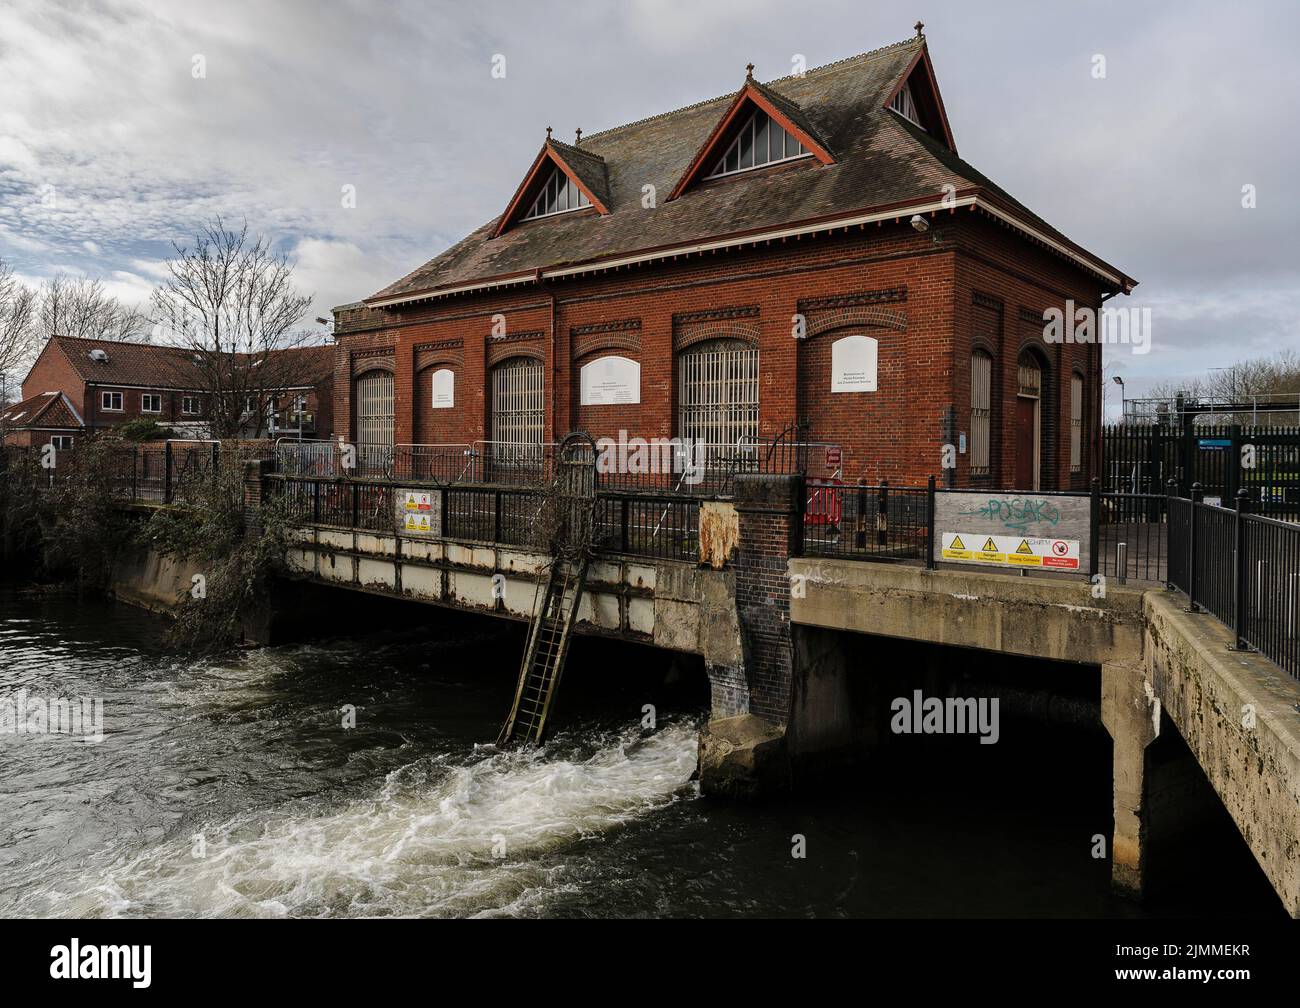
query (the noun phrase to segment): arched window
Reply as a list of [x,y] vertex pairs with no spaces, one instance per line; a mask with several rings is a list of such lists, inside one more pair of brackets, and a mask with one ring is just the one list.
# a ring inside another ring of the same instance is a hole
[[1027,349],[1019,356],[1017,376],[1015,461],[1015,488],[1022,490],[1041,490],[1043,466],[1043,419],[1045,415],[1043,407],[1044,384],[1042,363],[1033,351]]
[[515,357],[503,361],[494,368],[492,382],[492,419],[493,461],[500,465],[529,467],[540,464],[544,429],[544,365],[540,360],[524,357]]
[[720,339],[698,343],[685,351],[678,357],[678,437],[711,447],[708,452],[709,460],[732,457],[729,453],[711,446],[734,446],[742,439],[756,439],[758,432],[759,404],[758,350],[747,343],[733,339]]
[[1082,469],[1084,398],[1084,382],[1082,377],[1077,371],[1071,375],[1070,396],[1070,473],[1080,473]]
[[356,421],[358,462],[363,471],[382,470],[387,464],[394,442],[394,385],[392,373],[385,371],[371,371],[356,379]]
[[971,416],[970,471],[972,475],[988,475],[990,471],[992,359],[988,353],[982,350],[975,350],[971,357]]

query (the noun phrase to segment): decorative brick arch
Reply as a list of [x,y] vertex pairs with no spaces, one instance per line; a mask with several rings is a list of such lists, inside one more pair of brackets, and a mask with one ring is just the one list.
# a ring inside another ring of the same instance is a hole
[[[494,367],[498,364],[513,357],[526,357],[545,362],[545,351],[542,345],[528,345],[520,339],[513,340],[504,340],[494,343],[489,343],[487,355],[487,364],[489,368]],[[540,339],[540,333],[536,335]]]
[[439,343],[415,345],[414,350],[414,370],[417,374],[437,365],[450,365],[458,369],[464,368],[463,340],[451,340]]
[[638,333],[624,332],[608,332],[576,338],[572,346],[572,356],[575,361],[602,351],[616,350],[628,351],[639,355],[641,348],[641,340]]
[[373,372],[385,372],[391,374],[395,374],[395,367],[391,361],[365,361],[356,363],[354,368],[353,379],[357,380]]
[[674,334],[674,350],[679,352],[701,342],[717,339],[735,339],[757,347],[759,340],[759,324],[730,320],[721,320],[692,325]]
[[436,367],[451,367],[459,370],[464,368],[464,356],[460,353],[442,351],[417,355],[414,371],[419,374]]
[[351,363],[351,373],[354,380],[368,372],[379,370],[391,373],[396,372],[395,361],[391,351],[387,351],[378,355],[357,354],[353,356]]
[[875,306],[851,306],[830,311],[809,320],[804,333],[807,339],[832,330],[852,326],[864,326],[886,328],[899,332],[905,332],[907,328],[907,316],[905,312],[891,310]]

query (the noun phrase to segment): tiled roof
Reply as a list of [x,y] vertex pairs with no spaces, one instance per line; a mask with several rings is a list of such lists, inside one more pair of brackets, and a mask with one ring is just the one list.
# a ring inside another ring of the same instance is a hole
[[[366,300],[372,301],[678,245],[940,196],[949,185],[960,191],[981,187],[1054,239],[1067,240],[943,145],[883,106],[925,43],[916,38],[758,86],[780,111],[824,145],[836,161],[828,165],[806,160],[689,187],[677,199],[666,199],[738,95],[734,93],[582,138],[581,148],[557,145],[568,159],[576,149],[588,158],[584,172],[599,160],[607,175],[609,214],[589,211],[515,223],[494,238],[497,220],[491,221],[411,273]],[[643,185],[655,186],[658,207],[643,208]]]
[[551,139],[549,143],[589,190],[605,205],[609,205],[609,197],[607,166],[602,158],[587,150]]
[[0,423],[10,429],[43,428],[77,429],[83,425],[72,404],[61,391],[39,393],[19,403],[13,404],[0,411]]
[[[200,391],[206,388],[207,381],[194,361],[192,352],[172,346],[68,337],[54,337],[45,352],[60,351],[84,382],[112,385],[177,388]],[[293,365],[294,385],[314,386],[333,371],[333,346],[310,346],[275,351],[275,355],[287,355]],[[91,358],[93,350],[101,350],[107,359],[100,361]],[[240,354],[242,360],[250,355]]]
[[[87,382],[155,387],[202,388],[204,383],[190,355],[180,348],[160,345],[68,337],[54,337],[50,342],[63,354],[80,377]],[[90,355],[93,350],[101,350],[107,359],[101,361],[93,360]]]

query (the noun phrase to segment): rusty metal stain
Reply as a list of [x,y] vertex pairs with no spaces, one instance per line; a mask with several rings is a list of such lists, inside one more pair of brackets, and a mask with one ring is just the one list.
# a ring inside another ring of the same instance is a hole
[[734,506],[726,502],[702,502],[699,515],[699,536],[700,562],[716,570],[722,569],[734,552],[739,542],[739,529],[738,516]]

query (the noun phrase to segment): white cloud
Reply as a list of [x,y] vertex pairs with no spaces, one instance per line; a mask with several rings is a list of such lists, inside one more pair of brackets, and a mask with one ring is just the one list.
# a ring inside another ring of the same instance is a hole
[[[172,241],[185,242],[213,213],[244,220],[298,258],[297,284],[317,295],[313,315],[376,292],[499,212],[537,150],[547,124],[567,138],[578,124],[592,132],[733,90],[751,59],[761,79],[785,75],[796,52],[814,66],[908,37],[917,13],[911,2],[790,4],[771,0],[647,0],[495,5],[431,2],[184,0],[109,0],[93,5],[52,0],[6,0],[0,12],[0,255],[32,279],[65,271],[98,275],[135,301],[159,278]],[[1291,183],[1297,164],[1289,124],[1300,119],[1300,73],[1291,40],[1300,28],[1296,6],[1276,0],[1246,18],[1235,8],[1105,0],[1074,6],[1007,0],[996,19],[958,0],[930,0],[924,19],[945,101],[963,156],[1073,238],[1142,281],[1140,296],[1156,311],[1157,351],[1125,363],[1136,380],[1185,367],[1200,368],[1295,336],[1300,199]],[[1239,207],[1240,185],[1259,186],[1259,210]],[[1092,79],[1090,56],[1107,54],[1107,79]],[[489,74],[496,52],[509,58],[504,81]],[[356,186],[356,209],[339,205],[343,184]],[[194,54],[204,56],[206,77],[192,76]]]

